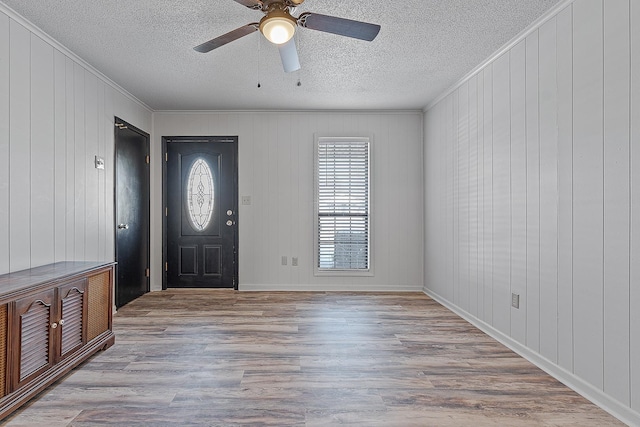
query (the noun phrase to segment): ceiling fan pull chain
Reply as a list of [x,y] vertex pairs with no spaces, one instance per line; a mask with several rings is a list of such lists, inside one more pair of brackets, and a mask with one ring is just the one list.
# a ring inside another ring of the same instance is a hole
[[260,76],[260,68],[261,50],[262,38],[259,34],[258,39],[258,44],[257,65],[256,71],[257,75],[257,82],[258,80],[257,87],[261,89]]

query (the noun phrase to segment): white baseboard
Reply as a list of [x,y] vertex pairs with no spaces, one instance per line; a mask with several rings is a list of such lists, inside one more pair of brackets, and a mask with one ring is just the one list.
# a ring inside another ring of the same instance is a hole
[[423,285],[365,285],[343,284],[253,284],[241,284],[239,286],[239,291],[295,291],[334,292],[338,291],[371,292],[423,292]]
[[515,352],[598,406],[629,426],[640,426],[640,414],[627,406],[586,382],[581,378],[559,366],[541,355],[518,342],[481,320],[472,315],[425,287],[422,291],[430,297]]

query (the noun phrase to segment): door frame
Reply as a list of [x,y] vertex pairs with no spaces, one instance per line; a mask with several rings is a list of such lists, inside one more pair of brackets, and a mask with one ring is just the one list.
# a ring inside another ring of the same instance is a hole
[[[118,223],[117,201],[117,157],[118,143],[117,130],[126,128],[142,136],[145,140],[144,147],[147,154],[147,162],[150,166],[150,135],[137,127],[114,115],[114,133],[113,170],[113,179],[114,187],[113,198],[114,202],[113,205],[114,213],[113,217],[114,253],[114,260],[118,263],[117,225]],[[149,187],[147,192],[149,197],[146,201],[146,208],[145,212],[149,223],[146,260],[147,270],[150,273],[151,249],[150,239],[151,237],[151,205],[150,201],[151,195],[151,186],[150,167],[147,170],[147,180]],[[117,302],[118,276],[117,263],[114,270],[114,275],[113,304],[115,309]],[[146,275],[146,293],[150,292],[150,274]]]
[[234,148],[233,181],[233,211],[236,212],[235,219],[235,225],[233,259],[233,289],[238,291],[239,281],[239,223],[238,200],[239,189],[238,188],[238,136],[162,136],[162,153],[164,159],[162,167],[162,265],[162,289],[167,290],[167,264],[168,260],[167,235],[167,177],[168,143],[232,143]]

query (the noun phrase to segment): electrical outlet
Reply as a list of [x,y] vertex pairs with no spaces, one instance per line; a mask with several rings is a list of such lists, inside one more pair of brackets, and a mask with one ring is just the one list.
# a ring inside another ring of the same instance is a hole
[[281,264],[284,266],[288,265],[287,264],[287,256],[282,256],[281,260]]
[[519,294],[513,293],[512,294],[512,300],[511,304],[513,308],[519,309],[519,301],[520,297]]
[[296,257],[292,257],[291,265],[294,266],[298,266],[298,258]]
[[251,205],[251,196],[242,196],[242,197],[241,201],[242,205]]

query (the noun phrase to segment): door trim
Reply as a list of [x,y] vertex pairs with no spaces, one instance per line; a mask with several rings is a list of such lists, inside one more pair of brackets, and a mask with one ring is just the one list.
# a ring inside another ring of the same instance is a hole
[[238,136],[162,136],[162,154],[163,158],[162,167],[162,266],[162,289],[167,290],[167,269],[166,267],[168,259],[167,246],[167,208],[167,165],[168,143],[232,143],[234,148],[233,181],[233,209],[236,214],[235,218],[236,222],[235,229],[233,259],[234,264],[233,269],[233,289],[238,291],[239,263],[239,223],[238,200]]
[[[118,214],[117,209],[118,205],[116,185],[117,185],[117,154],[118,146],[117,129],[123,126],[145,138],[145,150],[148,157],[150,154],[150,135],[137,127],[114,115],[114,133],[113,170],[113,181],[114,185],[113,200],[114,215],[113,216],[114,254],[114,260],[116,263],[114,270],[114,285],[113,306],[116,307],[117,303],[118,270],[117,269],[118,253],[117,234]],[[146,204],[146,212],[149,223],[146,260],[147,271],[150,271],[151,251],[150,236],[151,238],[151,209],[150,166],[147,170],[147,181],[149,185],[148,191],[149,197]],[[146,278],[146,293],[150,292],[150,273]]]

